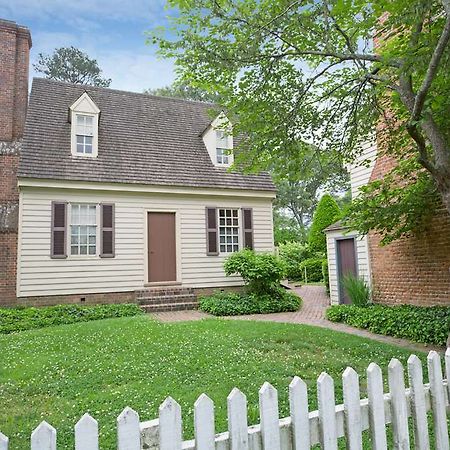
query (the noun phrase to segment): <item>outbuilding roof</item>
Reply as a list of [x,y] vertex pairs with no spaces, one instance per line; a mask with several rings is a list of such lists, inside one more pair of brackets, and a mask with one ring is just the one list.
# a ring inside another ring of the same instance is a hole
[[[268,173],[246,175],[215,166],[209,156],[201,135],[211,122],[211,112],[216,106],[212,104],[169,98],[35,78],[32,87],[18,173],[19,177],[28,177],[44,179],[69,180],[195,187],[263,190],[274,191],[274,186]],[[98,158],[89,158],[71,156],[71,136],[68,109],[85,91],[100,109],[98,144]]]

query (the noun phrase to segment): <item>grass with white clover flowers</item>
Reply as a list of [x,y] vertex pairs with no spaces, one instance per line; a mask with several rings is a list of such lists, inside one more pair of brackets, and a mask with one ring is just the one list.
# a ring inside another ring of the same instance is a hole
[[[335,378],[337,400],[342,401],[341,372],[350,365],[361,375],[362,395],[365,395],[365,370],[371,361],[377,362],[385,370],[390,359],[394,357],[405,363],[410,352],[404,349],[346,334],[305,325],[211,319],[194,322],[164,324],[151,320],[147,315],[57,326],[0,336],[1,361],[0,372],[0,431],[10,437],[10,450],[28,449],[31,431],[44,419],[55,427],[58,433],[58,449],[73,449],[73,426],[86,411],[99,421],[100,449],[116,449],[116,418],[127,404],[139,413],[142,421],[157,418],[159,404],[169,395],[176,399],[182,407],[185,439],[193,436],[193,403],[203,391],[215,401],[216,431],[226,431],[226,397],[235,385],[247,395],[249,407],[249,424],[259,423],[258,390],[265,380],[278,388],[281,415],[288,415],[288,385],[294,375],[299,375],[308,383],[311,409],[317,406],[315,391],[316,379],[323,370]],[[426,355],[419,353],[421,360]]]

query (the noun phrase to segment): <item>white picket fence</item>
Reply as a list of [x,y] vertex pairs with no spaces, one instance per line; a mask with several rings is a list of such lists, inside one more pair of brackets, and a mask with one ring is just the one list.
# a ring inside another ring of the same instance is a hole
[[[387,450],[386,424],[392,424],[393,448],[401,450],[411,449],[410,434],[408,418],[412,416],[414,443],[414,449],[430,449],[427,413],[431,410],[434,433],[434,445],[437,450],[449,450],[449,435],[447,415],[450,411],[450,348],[445,355],[446,380],[443,376],[440,355],[432,350],[427,357],[429,383],[424,385],[421,360],[412,354],[407,362],[409,388],[405,389],[404,370],[398,359],[392,359],[388,367],[389,393],[384,393],[382,371],[377,364],[371,363],[367,370],[367,386],[368,398],[360,400],[359,375],[351,368],[347,368],[342,375],[344,399],[343,405],[335,405],[334,381],[327,373],[322,373],[317,381],[318,410],[309,412],[307,386],[300,378],[295,377],[289,386],[290,417],[279,419],[278,391],[266,382],[259,391],[260,424],[248,427],[246,396],[235,387],[228,397],[228,432],[215,434],[214,405],[211,399],[203,393],[194,404],[194,440],[183,442],[181,411],[179,404],[169,396],[159,408],[159,419],[141,423],[138,414],[130,408],[126,407],[117,420],[117,450],[161,449],[167,450],[305,450],[316,444],[327,450],[338,450],[338,438],[345,436],[347,449],[362,450],[363,431],[369,430],[372,448],[376,450]],[[98,450],[98,423],[86,413],[75,426],[75,450]],[[55,450],[57,446],[57,431],[50,425],[43,421],[31,434],[31,450]],[[8,438],[0,433],[0,450],[8,450]]]

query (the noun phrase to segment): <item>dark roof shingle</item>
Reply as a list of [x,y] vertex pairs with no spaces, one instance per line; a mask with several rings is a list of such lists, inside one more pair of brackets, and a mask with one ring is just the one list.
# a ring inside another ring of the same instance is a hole
[[[215,167],[212,163],[202,139],[201,134],[212,121],[209,112],[214,106],[210,104],[160,97],[96,87],[77,85],[34,78],[30,99],[18,175],[24,177],[119,183],[263,190],[275,190],[270,177],[267,173],[246,175]],[[68,108],[86,91],[101,110],[99,125],[98,158],[72,157],[70,147],[70,124],[68,120]]]

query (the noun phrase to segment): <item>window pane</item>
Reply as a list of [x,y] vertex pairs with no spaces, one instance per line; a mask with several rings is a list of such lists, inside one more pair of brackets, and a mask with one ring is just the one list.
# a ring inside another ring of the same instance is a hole
[[87,246],[80,246],[80,255],[86,255],[87,253]]
[[219,229],[219,233],[220,251],[223,253],[228,253],[240,250],[239,249],[239,213],[237,209],[219,209],[219,219],[220,225],[222,225]]
[[85,121],[85,116],[80,114],[77,114],[77,124],[80,125],[84,125]]
[[85,154],[92,154],[92,146],[86,145],[84,151]]
[[91,116],[85,116],[85,121],[87,126],[93,126],[93,117]]
[[95,246],[90,246],[89,249],[89,255],[95,255],[96,251],[96,250]]
[[81,144],[77,144],[77,153],[84,153],[84,146]]
[[73,255],[77,255],[78,253],[78,246],[71,246],[71,254]]

